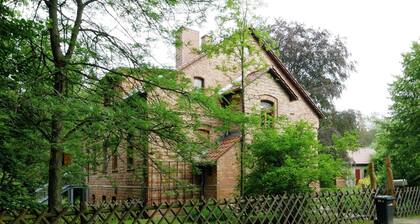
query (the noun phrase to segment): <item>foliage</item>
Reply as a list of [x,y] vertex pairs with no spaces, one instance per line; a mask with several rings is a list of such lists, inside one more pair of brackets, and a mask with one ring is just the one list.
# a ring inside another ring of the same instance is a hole
[[[30,59],[31,45],[37,35],[42,35],[38,30],[42,29],[41,25],[37,23],[19,18],[16,12],[6,5],[0,3],[0,19],[1,19],[0,34],[0,74],[0,116],[0,208],[34,207],[36,204],[36,199],[33,194],[37,188],[45,184],[47,173],[46,161],[48,160],[48,154],[42,149],[48,145],[41,133],[33,129],[34,124],[27,118],[37,116],[38,111],[32,109],[33,107],[31,100],[27,99],[27,92],[30,88],[24,84],[31,79],[35,80],[35,76],[33,76],[33,71],[37,69],[38,62]],[[37,85],[36,84],[31,84],[34,89]]]
[[348,169],[348,165],[344,160],[347,150],[354,150],[358,146],[356,133],[347,133],[342,137],[334,137],[335,142],[333,146],[326,147],[321,145],[316,138],[316,133],[310,125],[303,121],[295,122],[284,120],[278,120],[279,130],[277,127],[272,129],[258,129],[253,138],[252,143],[248,146],[252,165],[249,173],[246,178],[245,187],[245,193],[250,194],[266,193],[275,194],[279,194],[285,192],[302,192],[309,191],[311,182],[319,181],[321,187],[334,188],[336,177],[342,177],[347,175]]
[[318,105],[320,105],[323,111],[328,111],[334,109],[333,99],[340,96],[344,88],[344,82],[355,69],[355,62],[350,59],[351,55],[344,43],[343,39],[338,36],[334,36],[326,30],[310,28],[302,24],[294,22],[289,23],[281,19],[277,19],[274,24],[270,25],[271,35],[276,41],[276,48],[278,48],[280,58],[285,64],[288,69],[307,90]]
[[355,131],[359,132],[360,142],[362,146],[367,146],[372,143],[374,130],[369,129],[364,125],[365,121],[363,116],[356,110],[336,111],[332,100],[340,96],[344,87],[344,83],[355,69],[355,62],[351,60],[351,56],[342,38],[335,36],[326,30],[311,28],[299,23],[293,22],[287,22],[281,19],[277,19],[268,29],[275,42],[274,47],[277,51],[280,58],[285,64],[289,71],[291,72],[310,94],[312,99],[318,104],[326,116],[320,123],[319,138],[322,144],[329,145],[333,145],[332,136],[335,134],[342,136],[346,131]]
[[[251,13],[258,6],[255,1],[253,5],[250,1],[239,0],[226,0],[224,6],[216,20],[218,24],[218,29],[210,35],[213,40],[207,43],[202,46],[202,52],[211,57],[218,57],[222,59],[216,67],[221,71],[231,80],[233,85],[239,86],[240,110],[243,114],[249,113],[245,109],[245,91],[247,80],[247,75],[254,72],[266,70],[269,67],[263,58],[260,45],[264,43],[255,42],[254,34],[263,40],[268,38],[268,33],[253,28],[256,22],[260,19]],[[247,130],[246,123],[239,123],[240,127],[240,131],[242,136],[239,157],[240,168],[239,187],[241,195],[243,195],[244,189],[244,175],[245,171],[244,166],[245,160],[244,155],[246,152],[245,136],[248,134]],[[238,79],[238,73],[240,74],[239,81],[233,81]],[[232,94],[229,90],[225,95]],[[248,120],[253,120],[252,118],[248,117]]]
[[359,138],[356,132],[346,132],[340,137],[334,134],[333,139],[333,145],[327,146],[323,145],[323,146],[319,152],[319,179],[321,187],[331,188],[335,187],[335,181],[336,177],[347,177],[349,170],[349,162],[347,156],[347,152],[357,150],[359,146],[358,142]]
[[[169,44],[176,42],[176,32],[180,26],[201,20],[211,5],[209,1],[148,1],[144,2],[122,1],[63,1],[51,0],[23,6],[19,3],[9,2],[1,3],[1,64],[1,106],[0,110],[1,154],[5,166],[1,167],[2,177],[7,183],[7,191],[2,189],[2,195],[8,192],[25,197],[41,184],[45,184],[47,172],[49,184],[49,207],[59,209],[61,201],[61,186],[65,183],[84,183],[86,165],[105,164],[123,143],[129,134],[134,135],[135,154],[140,158],[147,158],[150,154],[144,150],[148,144],[163,145],[190,160],[194,157],[199,145],[188,138],[189,130],[195,130],[199,125],[199,114],[188,108],[203,107],[207,111],[213,111],[214,97],[210,100],[199,93],[190,93],[190,81],[177,71],[152,65],[153,56],[150,52],[151,44],[160,39]],[[63,153],[71,154],[73,162],[70,166],[62,166]],[[7,7],[8,4],[25,12],[26,20],[19,14]],[[174,16],[180,13],[187,16],[175,24]],[[214,111],[213,117],[226,113]],[[132,91],[121,86],[134,86]],[[143,97],[146,92],[147,104]],[[145,138],[149,134],[155,138]],[[104,16],[111,20],[103,21]],[[27,178],[29,174],[35,178]]]
[[358,136],[356,132],[345,132],[342,137],[338,137],[335,135],[333,135],[334,149],[339,152],[356,151],[359,146],[358,140]]
[[339,137],[343,136],[347,132],[351,132],[355,133],[358,137],[357,142],[362,146],[370,146],[374,139],[374,135],[376,131],[375,126],[370,124],[376,117],[365,117],[358,111],[353,110],[349,109],[344,111],[338,111],[324,112],[326,117],[321,121],[319,130],[318,137],[321,143],[325,145],[330,146],[334,144],[334,136]]
[[345,111],[333,111],[326,114],[326,118],[321,121],[320,125],[319,134],[319,138],[322,144],[327,145],[334,145],[333,138],[334,135],[338,136],[342,136],[346,131],[355,131],[359,129],[359,123],[361,116],[360,112],[353,110],[347,110]]
[[396,79],[392,84],[390,88],[391,98],[393,102],[390,108],[390,116],[380,123],[378,129],[375,146],[377,153],[375,160],[382,174],[382,181],[385,170],[383,162],[384,156],[391,156],[393,173],[395,179],[407,179],[409,185],[414,186],[420,184],[420,176],[418,170],[420,170],[420,112],[419,108],[420,98],[420,42],[414,42],[411,51],[404,54],[402,63],[403,67],[403,74]]
[[301,121],[296,123],[292,122],[286,122],[281,125],[281,130],[271,129],[263,129],[255,134],[249,148],[255,159],[255,167],[247,176],[245,188],[247,194],[256,194],[260,193],[271,194],[279,194],[285,192],[302,192],[310,190],[309,184],[317,179],[318,174],[317,167],[317,151],[319,144],[316,139],[316,134],[311,126]]
[[318,157],[318,161],[319,179],[320,187],[323,188],[335,188],[336,186],[336,178],[338,177],[342,177],[346,175],[347,165],[343,159],[339,157],[335,157],[334,155],[320,151]]

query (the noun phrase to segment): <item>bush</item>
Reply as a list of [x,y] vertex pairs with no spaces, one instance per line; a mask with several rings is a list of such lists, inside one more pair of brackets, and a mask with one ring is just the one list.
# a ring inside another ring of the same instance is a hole
[[314,129],[307,122],[301,121],[299,122],[284,122],[281,126],[281,130],[273,129],[264,129],[255,133],[253,140],[249,147],[252,158],[254,156],[255,166],[247,176],[245,184],[245,193],[250,194],[256,194],[260,193],[269,194],[279,194],[285,192],[301,192],[310,191],[309,183],[318,180],[317,159],[317,150],[319,146]]

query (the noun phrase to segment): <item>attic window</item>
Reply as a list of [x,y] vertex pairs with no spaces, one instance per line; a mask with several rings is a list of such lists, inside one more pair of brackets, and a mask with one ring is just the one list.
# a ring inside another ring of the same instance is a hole
[[260,104],[261,114],[261,126],[266,127],[271,127],[273,126],[274,114],[275,114],[274,109],[274,104],[272,101],[266,100],[261,100]]
[[205,140],[209,140],[210,138],[210,131],[205,129],[198,129],[198,133],[199,137],[203,138]]
[[200,77],[194,77],[194,80],[193,85],[195,89],[199,89],[204,88],[204,79]]

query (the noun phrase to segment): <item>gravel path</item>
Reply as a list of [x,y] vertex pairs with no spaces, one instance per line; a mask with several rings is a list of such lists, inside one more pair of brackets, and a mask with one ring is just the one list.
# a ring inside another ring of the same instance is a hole
[[420,224],[420,217],[417,217],[413,218],[395,218],[394,220],[394,224]]

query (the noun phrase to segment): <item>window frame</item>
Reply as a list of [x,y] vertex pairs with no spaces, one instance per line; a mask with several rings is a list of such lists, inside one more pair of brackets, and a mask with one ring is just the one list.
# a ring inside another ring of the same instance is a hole
[[113,152],[112,156],[111,169],[112,173],[117,173],[118,171],[118,154],[117,152]]
[[[202,77],[198,76],[194,76],[193,79],[193,85],[194,89],[204,89],[205,87],[205,79]],[[201,85],[200,87],[196,86],[196,80],[197,80],[201,81]]]
[[203,137],[208,141],[212,140],[211,139],[211,133],[210,129],[204,128],[198,128],[197,130],[199,135],[202,137]]
[[[260,100],[261,121],[261,126],[264,127],[273,127],[273,123],[275,116],[275,107],[274,109],[275,104],[273,101],[267,100]],[[264,103],[270,105],[270,107],[264,107],[263,105]],[[271,117],[271,121],[268,120],[268,117]]]
[[130,132],[127,136],[127,140],[126,157],[126,162],[127,168],[126,166],[126,171],[133,171],[134,169],[134,148],[133,139],[134,137]]
[[[277,115],[277,100],[275,97],[269,96],[263,96],[261,97],[260,98],[260,115],[261,121],[260,123],[261,127],[273,127],[274,125],[274,121]],[[263,107],[264,102],[266,104],[272,105],[270,109],[266,108]],[[267,115],[271,116],[271,124],[269,124],[268,117]]]

